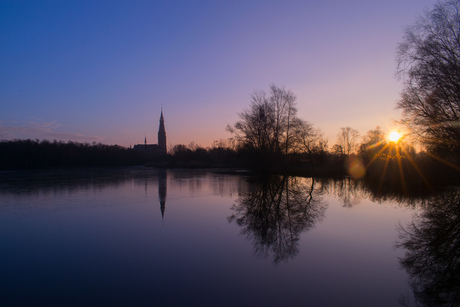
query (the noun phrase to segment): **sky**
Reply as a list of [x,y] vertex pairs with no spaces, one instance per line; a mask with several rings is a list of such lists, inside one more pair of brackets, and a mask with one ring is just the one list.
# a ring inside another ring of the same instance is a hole
[[164,114],[168,146],[194,143],[206,147],[212,145],[214,141],[231,137],[225,128],[239,120],[238,113],[249,107],[251,92],[263,90],[268,91],[271,83],[290,90],[297,96],[298,116],[321,129],[331,148],[341,127],[351,126],[362,134],[378,126],[389,132],[401,113],[395,107],[403,87],[402,81],[395,77],[397,45],[402,42],[405,28],[415,22],[416,17],[435,4],[436,0],[398,0],[376,1],[363,0],[297,1],[114,1],[90,0],[42,1],[0,0],[0,140],[21,139],[41,139],[111,144],[126,146],[143,143],[146,136],[148,143],[156,143],[161,108]]

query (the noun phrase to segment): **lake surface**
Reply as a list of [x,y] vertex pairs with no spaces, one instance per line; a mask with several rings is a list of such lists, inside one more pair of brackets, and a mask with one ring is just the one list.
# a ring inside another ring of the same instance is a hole
[[[170,170],[138,167],[117,169],[93,169],[66,171],[0,172],[0,306],[394,306],[424,304],[431,307],[437,298],[458,304],[459,274],[459,192],[455,191],[428,199],[412,199],[388,195],[376,196],[358,182],[347,179],[332,180],[292,177],[255,178],[242,174],[223,174],[202,170]],[[451,229],[440,235],[437,223]],[[429,256],[419,251],[431,249]],[[448,258],[440,250],[450,253]]]

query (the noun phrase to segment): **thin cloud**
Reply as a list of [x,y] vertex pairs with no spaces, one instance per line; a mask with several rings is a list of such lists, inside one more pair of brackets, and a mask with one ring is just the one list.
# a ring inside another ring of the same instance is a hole
[[36,121],[32,121],[28,124],[32,127],[34,127],[44,129],[51,129],[49,130],[55,129],[61,126],[61,124],[60,124],[55,121],[48,122],[44,123],[34,122]]
[[75,133],[59,132],[54,130],[62,125],[58,123],[53,121],[44,123],[30,122],[28,126],[10,126],[4,125],[0,122],[0,140],[25,139],[37,139],[41,140],[45,139],[50,140],[70,141],[87,142],[100,142],[103,138],[96,136],[89,136],[79,133]]

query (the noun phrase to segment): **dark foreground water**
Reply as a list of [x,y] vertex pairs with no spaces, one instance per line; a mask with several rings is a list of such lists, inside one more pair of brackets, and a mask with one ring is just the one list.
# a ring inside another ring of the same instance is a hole
[[164,170],[149,168],[129,168],[125,169],[104,169],[0,173],[0,306],[399,306],[404,305],[451,306],[459,303],[459,193],[454,191],[432,199],[412,199],[389,195],[376,196],[357,183],[347,179],[327,180],[293,177],[252,178],[242,175],[217,174],[206,171]]

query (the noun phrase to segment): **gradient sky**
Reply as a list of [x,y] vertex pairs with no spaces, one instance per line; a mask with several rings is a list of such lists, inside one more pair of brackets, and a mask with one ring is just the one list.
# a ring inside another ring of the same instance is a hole
[[340,127],[351,126],[363,134],[378,125],[387,130],[401,113],[394,109],[403,85],[395,77],[395,57],[397,45],[402,39],[405,27],[414,23],[416,16],[434,5],[435,0],[339,1],[100,1],[40,1],[0,0],[0,139],[24,138],[90,142],[128,146],[143,142],[145,134],[149,143],[156,143],[160,112],[163,105],[168,145],[196,143],[209,147],[214,140],[229,138],[225,128],[238,120],[238,113],[249,106],[250,94],[256,90],[267,90],[272,83],[293,91],[297,95],[298,116],[320,128],[333,146]]

